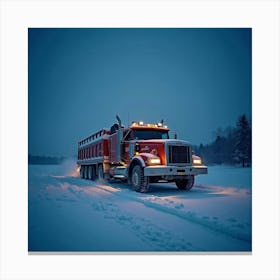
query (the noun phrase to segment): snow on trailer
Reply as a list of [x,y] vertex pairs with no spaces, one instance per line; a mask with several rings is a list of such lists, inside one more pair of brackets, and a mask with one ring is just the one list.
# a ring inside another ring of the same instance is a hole
[[189,142],[181,140],[169,138],[169,129],[162,121],[156,124],[145,123],[142,121],[134,122],[128,127],[123,126],[119,117],[117,116],[118,123],[115,123],[110,130],[103,129],[82,140],[78,144],[78,159],[77,164],[79,165],[81,178],[93,180],[96,178],[103,179],[108,179],[112,178],[126,181],[133,186],[136,191],[141,192],[148,192],[150,183],[165,182],[174,182],[179,189],[184,190],[190,190],[194,184],[194,179],[196,175],[207,174],[207,166],[203,165],[201,158],[193,154],[192,148]]

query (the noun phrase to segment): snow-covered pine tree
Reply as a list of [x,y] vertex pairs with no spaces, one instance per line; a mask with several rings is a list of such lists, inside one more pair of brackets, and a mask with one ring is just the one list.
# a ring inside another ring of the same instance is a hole
[[246,117],[244,113],[237,121],[236,138],[234,149],[234,158],[237,163],[241,163],[243,167],[247,166],[251,164],[251,128],[249,122]]

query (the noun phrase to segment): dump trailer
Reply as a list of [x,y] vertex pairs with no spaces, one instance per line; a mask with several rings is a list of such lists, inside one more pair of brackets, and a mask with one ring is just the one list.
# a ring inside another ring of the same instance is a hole
[[128,182],[138,192],[148,192],[150,183],[176,182],[175,183],[179,190],[190,190],[194,184],[195,176],[202,174],[207,174],[207,167],[202,163],[202,159],[194,154],[191,144],[185,140],[170,139],[169,134],[169,129],[162,121],[158,123],[145,123],[142,121],[133,122],[127,127],[123,126],[119,117],[117,116],[118,122],[113,125],[110,129],[103,129],[78,142],[78,158],[77,162],[80,172],[80,178],[92,180],[98,179],[103,180],[117,179]]

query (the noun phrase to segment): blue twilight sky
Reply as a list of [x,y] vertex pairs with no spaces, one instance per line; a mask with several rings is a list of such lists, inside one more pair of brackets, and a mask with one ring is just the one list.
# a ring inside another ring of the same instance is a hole
[[213,140],[213,131],[220,127],[234,126],[238,117],[244,113],[251,119],[252,86],[251,81],[252,72],[251,49],[251,29],[247,28],[216,29],[212,28],[138,29],[133,28],[107,29],[78,29],[30,28],[28,34],[28,85],[29,153],[36,155],[76,155],[77,141],[104,127],[110,127],[115,121],[116,112],[125,124],[137,119],[153,123],[163,119],[172,131],[176,130],[178,138],[190,141],[194,144],[207,143]]

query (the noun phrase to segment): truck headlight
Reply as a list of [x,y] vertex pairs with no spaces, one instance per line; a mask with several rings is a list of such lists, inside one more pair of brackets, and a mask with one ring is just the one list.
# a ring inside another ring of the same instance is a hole
[[201,165],[202,164],[202,160],[199,158],[195,158],[197,159],[193,159],[193,164],[196,165]]
[[161,164],[161,162],[160,158],[150,158],[149,160],[148,158],[148,163],[151,165],[157,165]]

